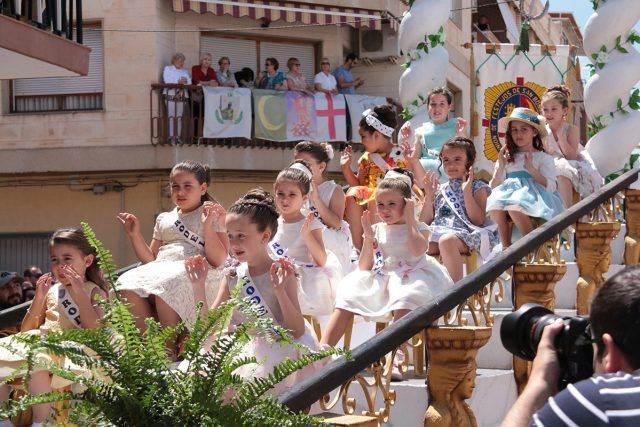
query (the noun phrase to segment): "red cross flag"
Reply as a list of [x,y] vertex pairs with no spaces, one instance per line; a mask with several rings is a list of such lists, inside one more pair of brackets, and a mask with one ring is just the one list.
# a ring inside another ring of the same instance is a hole
[[345,100],[343,95],[333,95],[321,92],[315,93],[316,117],[316,135],[314,139],[317,141],[346,141],[346,113]]

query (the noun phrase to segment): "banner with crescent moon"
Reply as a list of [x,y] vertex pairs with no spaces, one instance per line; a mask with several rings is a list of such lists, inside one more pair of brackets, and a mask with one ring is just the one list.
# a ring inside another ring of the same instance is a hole
[[239,137],[250,139],[251,137],[252,120],[251,113],[251,91],[246,88],[203,87],[205,108],[204,115],[203,138],[228,138]]
[[272,90],[262,90],[254,89],[253,94],[255,113],[255,138],[279,141],[287,141],[287,107],[285,97],[285,92],[281,92]]
[[516,45],[501,44],[497,47],[481,43],[474,43],[473,50],[475,68],[475,104],[472,108],[477,118],[478,132],[474,137],[477,155],[475,166],[478,178],[490,180],[498,153],[504,141],[504,135],[498,132],[497,122],[500,118],[509,115],[515,107],[524,107],[541,112],[540,100],[548,87],[563,83],[568,72],[573,69],[575,62],[575,55],[570,46],[555,46],[551,49],[540,45],[531,45],[529,53],[519,52]]

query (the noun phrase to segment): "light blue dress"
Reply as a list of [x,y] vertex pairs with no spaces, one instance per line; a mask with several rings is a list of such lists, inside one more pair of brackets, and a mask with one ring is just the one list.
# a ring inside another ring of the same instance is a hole
[[[420,139],[422,150],[420,162],[425,170],[435,172],[437,176],[440,176],[440,182],[443,183],[447,181],[447,177],[444,173],[444,169],[440,165],[439,153],[447,140],[456,135],[457,119],[452,118],[441,124],[435,124],[431,122],[426,122],[416,130],[416,134]],[[440,167],[440,171],[437,169]]]
[[500,210],[509,210],[522,212],[531,217],[540,218],[548,221],[565,209],[562,200],[556,189],[556,175],[553,157],[541,151],[534,151],[533,156],[533,165],[548,181],[545,187],[536,182],[524,166],[525,153],[515,153],[514,162],[508,162],[502,177],[496,176],[497,180],[502,180],[501,184],[495,188],[487,200],[487,211]]

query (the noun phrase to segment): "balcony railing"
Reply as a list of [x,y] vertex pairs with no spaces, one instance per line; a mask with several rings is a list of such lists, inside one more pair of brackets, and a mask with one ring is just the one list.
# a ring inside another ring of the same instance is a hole
[[83,38],[82,0],[48,0],[42,1],[0,0],[0,13],[4,15],[13,17],[18,20],[30,23],[43,30],[50,31],[55,34],[66,38],[73,41],[75,32],[75,41],[82,44]]

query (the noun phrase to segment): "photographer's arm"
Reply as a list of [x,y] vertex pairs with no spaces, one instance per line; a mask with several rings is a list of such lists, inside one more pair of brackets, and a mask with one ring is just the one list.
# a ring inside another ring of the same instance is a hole
[[560,375],[560,368],[557,355],[553,343],[555,336],[563,329],[563,322],[559,320],[544,329],[537,351],[527,385],[524,390],[510,410],[500,427],[525,427],[530,424],[534,414],[544,406],[548,399],[557,393],[557,386]]

